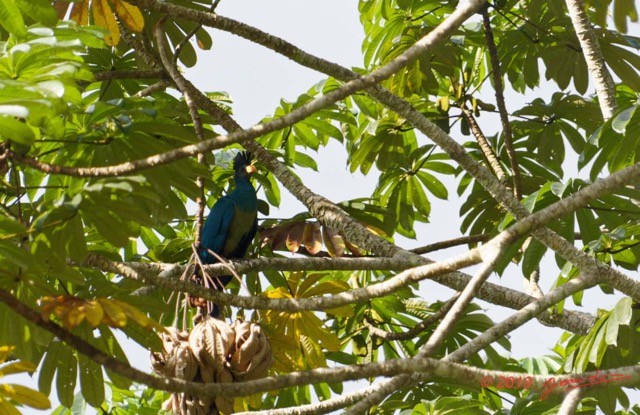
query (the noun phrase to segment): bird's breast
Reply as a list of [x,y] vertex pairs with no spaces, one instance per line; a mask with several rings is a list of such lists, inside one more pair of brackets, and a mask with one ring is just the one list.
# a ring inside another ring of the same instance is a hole
[[234,209],[234,216],[229,228],[225,242],[224,241],[222,256],[226,258],[241,258],[244,256],[244,252],[240,253],[236,251],[244,237],[250,232],[257,217],[257,212],[253,211],[246,211],[241,209],[236,206]]

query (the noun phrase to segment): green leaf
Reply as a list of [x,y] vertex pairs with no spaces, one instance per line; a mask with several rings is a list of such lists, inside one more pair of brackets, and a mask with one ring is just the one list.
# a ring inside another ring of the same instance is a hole
[[38,386],[39,390],[47,395],[51,392],[51,387],[58,363],[61,358],[59,355],[61,348],[66,347],[62,345],[60,341],[52,341],[47,349],[44,359],[39,371]]
[[539,265],[542,258],[547,250],[547,247],[540,242],[536,239],[532,239],[524,254],[522,266],[525,278],[529,278],[535,270]]
[[[111,330],[103,325],[100,325],[99,329],[103,343],[101,349],[109,355],[114,357],[120,361],[127,363],[129,363],[126,355]],[[130,379],[118,374],[107,368],[105,368],[108,376],[114,385],[122,389],[128,390],[132,383]]]
[[45,25],[45,26],[54,27],[58,20],[58,17],[55,9],[48,0],[15,0],[17,6],[21,9],[24,14]]
[[21,13],[14,0],[0,0],[0,25],[2,25],[7,32],[20,38],[23,38],[27,36],[27,31]]
[[80,383],[82,395],[86,401],[94,407],[98,407],[103,403],[105,398],[104,387],[104,382],[102,372],[102,367],[80,353],[78,359],[80,367]]
[[611,126],[613,130],[621,134],[625,134],[627,126],[629,122],[633,116],[638,106],[633,106],[628,108],[627,108],[622,111],[615,116],[611,122]]
[[59,401],[66,407],[72,407],[74,399],[74,394],[77,378],[78,363],[75,354],[68,347],[63,347],[59,349],[58,358],[58,365],[56,379],[56,388]]
[[24,145],[31,146],[35,140],[35,135],[32,129],[26,124],[16,119],[4,116],[0,116],[0,137],[6,140],[11,140]]

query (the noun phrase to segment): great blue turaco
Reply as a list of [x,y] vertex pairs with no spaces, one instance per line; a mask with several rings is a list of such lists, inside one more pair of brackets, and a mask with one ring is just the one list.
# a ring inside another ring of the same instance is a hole
[[[242,259],[256,234],[257,228],[257,211],[258,205],[256,193],[249,176],[257,170],[251,163],[252,157],[251,153],[245,152],[240,152],[235,156],[233,165],[235,172],[235,186],[234,190],[217,200],[211,209],[202,231],[199,254],[200,260],[203,264],[211,264],[219,261],[211,252],[215,253],[224,259]],[[221,276],[214,280],[214,287],[221,291],[231,280],[233,276]],[[214,303],[211,315],[217,317],[221,311]]]

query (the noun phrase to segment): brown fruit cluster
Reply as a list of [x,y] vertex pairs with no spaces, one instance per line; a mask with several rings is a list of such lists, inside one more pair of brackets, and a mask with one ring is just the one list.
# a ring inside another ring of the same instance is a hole
[[[151,353],[151,363],[154,370],[161,375],[205,383],[226,383],[246,381],[265,377],[273,359],[270,345],[259,325],[250,322],[236,321],[231,325],[214,318],[206,317],[197,324],[190,333],[167,326],[166,332],[161,334],[164,349],[160,352]],[[198,415],[229,414],[233,412],[234,398],[220,396],[213,398],[201,396],[191,396],[184,393],[175,393],[163,405],[164,410],[172,411],[177,415]]]

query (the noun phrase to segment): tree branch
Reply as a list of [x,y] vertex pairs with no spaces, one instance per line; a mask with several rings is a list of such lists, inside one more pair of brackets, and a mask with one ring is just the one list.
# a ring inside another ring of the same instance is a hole
[[[392,376],[402,373],[427,372],[439,377],[455,380],[461,385],[473,388],[477,387],[484,376],[520,376],[522,373],[498,372],[469,367],[464,365],[427,358],[396,359],[384,362],[333,368],[322,368],[245,382],[229,383],[208,383],[190,382],[175,378],[157,377],[142,372],[110,356],[56,324],[44,320],[41,315],[21,302],[7,291],[0,289],[0,300],[24,318],[51,333],[78,351],[97,363],[123,376],[156,389],[172,392],[184,392],[195,395],[210,396],[245,396],[292,386],[306,385],[325,382],[329,383],[381,376]],[[640,366],[627,367],[597,372],[601,376],[608,376],[612,374],[620,374],[627,377],[616,382],[618,386],[636,385],[640,376]],[[532,391],[541,391],[548,379],[543,376],[532,376]],[[558,382],[570,376],[558,376]],[[552,394],[561,392],[557,390],[550,390]],[[589,376],[590,372],[582,375]]]
[[96,81],[119,80],[124,79],[167,79],[167,73],[162,69],[151,69],[147,70],[119,70],[96,72],[94,75]]
[[583,393],[582,389],[573,389],[565,395],[560,408],[557,415],[574,415],[581,401]]
[[443,249],[461,245],[482,242],[486,242],[491,239],[491,235],[487,234],[475,234],[477,235],[464,236],[443,241],[438,242],[409,250],[409,251],[420,255]]
[[[214,293],[198,285],[177,280],[184,271],[184,266],[171,264],[114,262],[102,257],[91,254],[83,265],[98,268],[106,272],[112,272],[157,288],[183,292],[212,301],[223,301],[223,294],[232,298],[238,298],[230,294]],[[240,274],[261,270],[293,271],[322,270],[378,270],[382,269],[403,270],[408,267],[401,258],[284,258],[260,258],[250,260],[229,262],[231,267]],[[493,304],[517,310],[534,301],[534,298],[521,292],[499,285],[485,283],[477,294],[478,298]],[[551,326],[556,326],[575,333],[586,334],[595,321],[594,316],[578,311],[564,310],[562,314],[554,313],[550,314],[544,313],[537,316],[541,323]],[[454,272],[432,279],[437,282],[457,291],[463,290],[472,278],[463,272]],[[264,302],[264,297],[254,297],[261,299],[249,304],[229,300],[224,304],[237,305],[246,308],[273,309],[269,302]],[[222,264],[204,266],[210,275],[222,275],[229,270]],[[299,301],[290,306],[289,311],[304,311]]]
[[611,75],[608,70],[598,42],[597,35],[591,25],[584,9],[584,5],[583,0],[565,0],[573,26],[578,39],[589,71],[593,79],[595,86],[601,111],[605,121],[609,119],[615,112],[617,108],[615,93],[615,84]]
[[478,144],[487,163],[498,179],[504,186],[508,183],[508,179],[499,161],[495,152],[487,140],[476,121],[472,113],[465,107],[461,106],[462,113],[470,127],[471,130]]
[[496,101],[498,108],[503,129],[502,133],[505,141],[505,145],[513,174],[514,186],[514,195],[517,199],[521,199],[522,195],[521,190],[521,177],[520,168],[517,161],[517,156],[513,144],[513,135],[507,112],[503,91],[504,87],[502,80],[502,76],[498,54],[490,22],[488,10],[488,6],[485,6],[481,11],[483,23],[492,69]]

